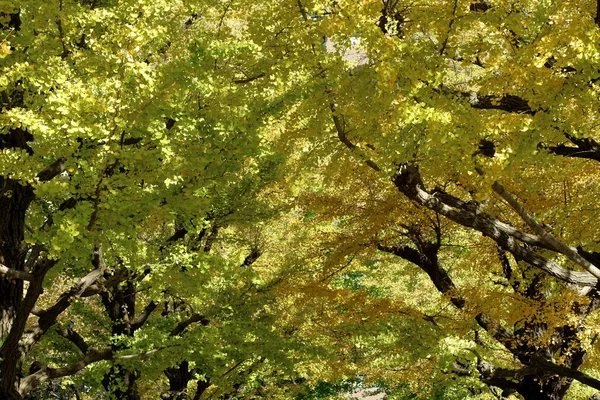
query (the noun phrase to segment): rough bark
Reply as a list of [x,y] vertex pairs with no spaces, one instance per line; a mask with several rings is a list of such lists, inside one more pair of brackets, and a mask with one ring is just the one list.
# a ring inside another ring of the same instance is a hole
[[[0,263],[7,268],[19,272],[23,272],[27,250],[23,243],[26,211],[34,197],[33,190],[30,186],[4,176],[0,176]],[[8,332],[22,301],[23,293],[23,281],[3,276],[0,279],[0,337],[4,337]],[[27,132],[20,129],[13,129],[6,135],[0,135],[0,149],[9,148],[30,149],[27,143],[33,137]]]
[[465,202],[441,191],[431,193],[426,190],[417,167],[403,162],[393,180],[394,184],[399,191],[418,204],[438,213],[463,226],[476,230],[495,241],[499,247],[511,253],[518,259],[526,262],[538,268],[548,274],[568,283],[590,287],[595,287],[598,282],[598,278],[588,272],[575,271],[564,268],[534,252],[530,246],[534,246],[556,251],[556,249],[541,238],[537,236],[525,233],[511,226],[484,212],[480,204],[473,202]]
[[[25,217],[28,208],[34,197],[34,192],[30,186],[4,176],[0,176],[0,265],[18,274],[25,272],[26,257],[28,248],[24,243]],[[6,338],[3,347],[0,351],[2,358],[2,368],[0,372],[0,398],[13,399],[20,398],[15,388],[15,383],[19,373],[20,356],[17,348],[19,332],[24,328],[28,314],[23,311],[24,291],[23,281],[7,275],[0,275],[0,337]],[[11,129],[8,134],[0,135],[0,149],[11,148],[24,149],[30,153],[31,149],[27,144],[32,138],[29,133],[21,129]],[[41,292],[41,281],[45,272],[40,270],[41,276],[36,276],[30,283],[30,296],[29,302],[37,298]],[[16,319],[20,317],[19,326],[15,326]],[[6,345],[10,337],[10,347]]]

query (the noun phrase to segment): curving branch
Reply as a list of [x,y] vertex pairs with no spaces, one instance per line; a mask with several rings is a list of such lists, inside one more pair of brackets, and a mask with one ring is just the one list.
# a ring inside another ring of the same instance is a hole
[[87,354],[89,347],[82,336],[71,328],[69,327],[62,329],[57,329],[57,333],[61,336],[65,338],[70,341],[77,346],[84,355]]
[[446,270],[439,265],[437,258],[437,249],[431,249],[428,255],[423,253],[418,250],[408,246],[394,246],[392,247],[379,244],[377,246],[378,250],[395,255],[418,266],[427,274],[438,291],[443,294],[449,296],[452,304],[459,309],[465,308],[465,300],[457,293],[457,289]]
[[136,358],[146,359],[151,355],[166,348],[165,346],[159,348],[150,350],[142,353],[121,355],[116,355],[116,351],[112,348],[98,349],[89,349],[84,356],[77,361],[64,367],[53,368],[46,365],[42,367],[34,373],[21,379],[18,389],[19,394],[23,396],[47,380],[60,378],[73,375],[82,370],[87,366],[92,363],[104,360],[122,359],[124,360]]
[[[486,313],[480,313],[474,317],[476,322],[496,340],[509,350],[525,367],[515,370],[496,368],[491,364],[482,360],[478,354],[477,368],[482,382],[501,388],[507,393],[514,391],[521,393],[528,393],[532,390],[542,390],[557,381],[564,388],[569,388],[571,378],[597,389],[600,381],[584,373],[577,370],[583,358],[576,362],[569,358],[564,361],[566,365],[558,365],[546,359],[535,345],[529,346],[523,340],[523,332],[511,332]],[[402,245],[394,246],[388,246],[378,243],[378,250],[396,255],[416,265],[428,274],[436,289],[441,293],[450,297],[452,303],[459,309],[464,308],[466,300],[457,293],[456,286],[447,272],[438,260],[439,243],[424,240],[420,236],[412,239],[417,248]],[[546,384],[543,379],[532,388],[529,381],[532,377],[544,375],[553,379]],[[459,365],[457,374],[471,374]],[[565,333],[560,329],[553,334],[560,335]],[[575,353],[585,354],[579,350]],[[554,352],[550,348],[545,351]]]
[[112,349],[108,348],[99,350],[93,349],[89,350],[86,355],[74,363],[64,367],[56,368],[45,366],[40,369],[36,372],[20,380],[18,391],[21,395],[25,395],[40,384],[50,379],[54,379],[72,375],[80,371],[90,364],[99,361],[112,359],[114,354]]
[[184,332],[191,324],[198,322],[203,326],[206,326],[211,322],[204,316],[196,313],[187,319],[181,322],[171,331],[170,336],[177,336]]
[[[474,229],[491,238],[503,249],[513,254],[518,260],[522,260],[567,283],[589,287],[596,287],[600,275],[600,271],[575,250],[550,239],[546,233],[544,238],[523,232],[509,225],[482,211],[481,205],[476,202],[465,202],[441,190],[437,189],[430,193],[425,188],[417,166],[404,162],[400,166],[392,180],[398,190],[416,203],[438,213],[463,226]],[[528,247],[519,245],[516,241],[529,245],[567,254],[580,265],[588,270],[585,272],[573,271],[562,267],[551,261],[537,254]],[[345,122],[336,111],[334,103],[330,103],[330,108],[334,124],[339,139],[351,152],[358,152],[358,147],[348,139]],[[515,96],[507,96],[497,104],[484,97],[477,101],[480,106],[487,104],[484,100],[489,101],[492,108],[499,106],[509,106],[524,109],[527,102]],[[367,165],[376,171],[380,171],[379,166],[371,160],[358,153]],[[495,188],[502,192],[499,186]]]
[[[589,272],[574,271],[564,268],[549,260],[540,256],[530,249],[518,244],[515,240],[522,240],[520,236],[515,234],[516,229],[500,221],[476,207],[472,207],[469,202],[457,203],[453,206],[445,202],[439,197],[427,191],[425,187],[417,167],[406,163],[402,163],[393,179],[394,184],[399,191],[418,204],[436,212],[465,227],[472,228],[495,241],[501,248],[513,254],[517,259],[522,260],[565,282],[577,285],[593,287],[598,283],[598,278]],[[542,247],[557,251],[553,247],[542,241],[546,245]]]
[[38,342],[46,331],[55,324],[59,315],[71,305],[74,298],[84,297],[85,292],[103,275],[107,268],[102,255],[102,249],[99,245],[94,251],[94,258],[92,262],[95,269],[82,278],[67,291],[60,295],[56,302],[51,306],[44,310],[34,309],[35,313],[39,318],[37,323],[27,331],[20,344],[22,348],[26,350]]
[[380,171],[379,166],[373,161],[368,158],[363,154],[359,151],[358,147],[350,141],[347,137],[347,132],[345,128],[345,123],[340,115],[336,111],[334,103],[330,103],[330,108],[331,112],[338,138],[347,148],[353,152],[358,154],[361,159],[364,159],[364,161],[369,167],[378,172]]
[[142,326],[143,326],[153,311],[158,307],[158,303],[151,301],[152,302],[148,303],[142,312],[135,321],[131,322],[130,326],[131,332],[134,332]]

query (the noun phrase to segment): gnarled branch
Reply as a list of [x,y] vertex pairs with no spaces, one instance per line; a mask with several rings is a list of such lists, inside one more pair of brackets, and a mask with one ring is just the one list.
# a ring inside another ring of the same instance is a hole
[[[515,240],[523,240],[521,235],[514,235],[518,230],[500,221],[478,208],[468,207],[466,202],[462,207],[457,203],[454,207],[444,202],[441,198],[430,193],[426,190],[417,167],[403,162],[393,180],[394,184],[399,191],[418,204],[436,212],[463,226],[474,229],[491,238],[502,248],[510,252],[518,259],[526,262],[565,282],[578,285],[594,287],[599,279],[588,272],[582,272],[566,269],[545,258],[538,255],[530,249],[516,243]],[[546,244],[542,247],[557,250],[542,240]]]

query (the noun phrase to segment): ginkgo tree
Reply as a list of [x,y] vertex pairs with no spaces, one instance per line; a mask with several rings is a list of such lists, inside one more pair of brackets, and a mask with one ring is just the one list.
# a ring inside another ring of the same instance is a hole
[[[223,395],[256,363],[267,372],[289,358],[282,352],[270,351],[268,362],[258,362],[267,356],[253,347],[280,334],[259,311],[269,300],[269,281],[259,279],[249,267],[261,256],[259,244],[241,236],[223,234],[229,228],[253,225],[274,215],[275,203],[259,199],[258,193],[280,175],[281,158],[271,149],[266,128],[273,108],[280,107],[282,91],[270,81],[251,91],[244,86],[252,84],[257,62],[266,67],[277,60],[275,53],[267,60],[258,50],[260,34],[239,36],[240,10],[230,15],[222,2],[58,1],[1,2],[2,52],[1,57],[2,129],[0,136],[0,273],[1,398],[12,399],[32,395],[49,381],[71,376],[85,369],[90,373],[84,386],[117,398],[140,399],[140,373],[147,380],[164,374],[170,385],[152,387],[166,398],[186,397],[189,383],[197,386],[196,399],[210,386]],[[144,364],[153,366],[152,374],[142,368]]]
[[[513,394],[529,399],[557,399],[565,397],[574,381],[598,390],[600,382],[595,376],[597,285],[599,275],[596,228],[592,221],[596,204],[598,73],[598,3],[592,2],[563,3],[539,1],[337,2],[300,2],[301,14],[314,7],[325,10],[319,18],[305,18],[312,33],[319,74],[309,78],[315,91],[311,101],[302,103],[288,113],[285,130],[307,148],[304,165],[311,164],[323,180],[305,199],[305,209],[338,226],[337,260],[340,271],[361,271],[361,265],[346,259],[376,252],[386,262],[368,276],[381,288],[409,295],[412,279],[392,287],[384,283],[393,276],[388,263],[414,264],[455,310],[433,314],[456,320],[471,319],[471,334],[459,331],[453,335],[469,341],[453,348],[454,362],[439,360],[443,372],[475,378],[489,387],[489,394],[504,398]],[[390,371],[409,368],[434,357],[425,357],[389,364]],[[334,49],[316,47],[323,36],[335,43]],[[423,303],[440,301],[428,294],[413,307],[423,310]],[[406,354],[401,345],[395,352]]]
[[[220,1],[56,0],[0,2],[0,88],[2,107],[0,135],[0,398],[43,397],[49,381],[70,377],[97,396],[131,399],[161,396],[166,399],[225,397],[292,398],[313,393],[318,379],[334,386],[362,375],[400,393],[459,398],[472,396],[538,399],[584,398],[600,388],[595,368],[600,238],[595,224],[597,160],[600,4],[592,1],[504,0]],[[455,384],[440,383],[452,374]]]

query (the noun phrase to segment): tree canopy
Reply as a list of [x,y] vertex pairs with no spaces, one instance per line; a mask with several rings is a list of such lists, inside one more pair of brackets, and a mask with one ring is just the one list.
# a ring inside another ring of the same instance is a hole
[[189,399],[332,399],[361,387],[378,387],[391,399],[590,399],[600,397],[599,343],[600,228],[594,226],[600,191],[597,181],[600,155],[600,2],[535,0],[274,0],[241,2],[232,0],[3,0],[0,9],[0,398]]

